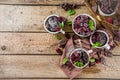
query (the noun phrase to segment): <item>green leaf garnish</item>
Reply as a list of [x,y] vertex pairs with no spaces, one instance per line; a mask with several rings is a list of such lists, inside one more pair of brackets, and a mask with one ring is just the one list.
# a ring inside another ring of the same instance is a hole
[[68,21],[65,23],[69,26],[72,26],[72,21]]
[[91,30],[95,30],[94,21],[93,20],[89,20],[88,24]]
[[59,23],[60,28],[63,29],[64,29],[64,24],[63,23]]
[[99,42],[97,42],[92,45],[93,48],[100,47],[103,45]]
[[64,58],[63,60],[63,64],[66,64],[68,60],[68,58]]
[[62,38],[61,36],[57,35],[56,34],[56,38],[59,40],[63,39]]
[[90,25],[94,25],[94,21],[93,20],[89,20],[88,24]]
[[85,65],[81,62],[75,62],[74,65],[80,67],[84,66]]
[[95,58],[91,58],[90,61],[91,62],[95,62]]
[[77,12],[74,10],[69,10],[68,12],[69,16],[71,16],[75,14]]
[[90,24],[90,29],[93,30],[95,29],[95,27],[91,25]]

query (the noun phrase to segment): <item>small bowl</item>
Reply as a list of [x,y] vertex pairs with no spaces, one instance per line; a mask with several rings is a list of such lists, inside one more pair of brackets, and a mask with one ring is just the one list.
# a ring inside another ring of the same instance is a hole
[[[109,14],[105,13],[101,10],[100,5],[98,5],[98,11],[100,15],[105,16],[111,16],[115,14],[118,8],[119,4],[119,1],[118,4],[117,4],[115,9],[114,12],[113,12]],[[102,0],[100,0],[100,1],[101,1]]]
[[[106,35],[107,39],[106,44],[104,44],[104,45],[100,47],[95,47],[98,48],[105,48],[109,50],[110,48],[109,41],[109,37],[107,33],[105,31],[101,30],[97,30],[96,32],[104,33]],[[93,35],[91,35],[90,38],[90,44],[93,45],[92,38]]]
[[73,62],[70,58],[70,61],[74,67],[81,69],[85,68],[89,63],[90,59],[90,53],[94,52],[92,51],[94,50],[90,50],[88,51],[82,48],[77,48],[72,51],[71,52],[69,55],[69,57],[73,56],[71,55],[74,54],[75,51],[80,51],[81,50],[85,52],[88,56],[88,61],[84,66],[80,67],[77,66],[73,64]]
[[115,14],[116,12],[115,10],[114,12],[110,14],[106,14],[101,10],[99,4],[98,6],[98,11],[100,15],[105,16],[111,16]]
[[[72,28],[75,33],[76,34],[81,37],[87,37],[91,35],[95,32],[96,28],[96,22],[94,18],[88,14],[81,14],[77,16],[73,19],[72,26]],[[88,16],[92,21],[93,19],[95,29],[94,29],[92,33],[88,35],[81,35],[76,32],[74,28],[74,23],[77,17],[78,18],[80,16],[83,15]]]
[[65,34],[65,33],[61,28],[59,31],[53,32],[47,29],[46,26],[46,21],[51,17],[55,17],[53,16],[58,17],[60,16],[57,15],[51,15],[47,17],[44,21],[44,29],[48,32],[52,34],[56,34],[61,32],[61,33]]

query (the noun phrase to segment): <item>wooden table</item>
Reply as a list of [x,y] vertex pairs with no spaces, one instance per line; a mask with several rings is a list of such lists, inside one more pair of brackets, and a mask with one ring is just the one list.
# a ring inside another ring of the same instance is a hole
[[[58,54],[54,50],[58,47],[56,46],[51,46],[59,42],[55,37],[54,35],[50,34],[45,31],[43,26],[43,22],[46,17],[51,14],[57,14],[65,17],[71,20],[77,15],[82,13],[86,13],[90,14],[90,13],[86,7],[84,6],[76,10],[76,15],[70,17],[65,11],[58,6],[59,3],[67,2],[71,3],[75,3],[79,4],[83,3],[83,0],[0,0],[0,80],[10,79],[11,80],[18,80],[16,79],[27,80],[33,79],[35,80],[37,79],[42,80],[46,79],[47,80],[67,80],[69,79],[63,72],[59,67],[59,61],[60,55],[56,55]],[[120,79],[120,48],[118,47],[113,51],[114,55],[112,58],[107,58],[107,66],[106,66],[99,64],[98,66],[85,69],[82,74],[81,74],[74,80],[84,79],[88,80],[89,79],[93,80],[100,79]],[[69,27],[68,26],[67,32],[71,32],[71,28]]]

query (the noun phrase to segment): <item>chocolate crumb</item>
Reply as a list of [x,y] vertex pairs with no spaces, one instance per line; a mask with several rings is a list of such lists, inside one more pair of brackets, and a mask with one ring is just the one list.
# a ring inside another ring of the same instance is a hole
[[67,39],[71,39],[69,38],[71,37],[69,33],[66,33],[65,36]]
[[60,7],[66,11],[73,9],[76,9],[77,7],[77,5],[75,4],[63,3],[59,5],[61,6]]
[[58,48],[57,50],[56,48],[56,52],[60,55],[62,55],[63,51],[62,50]]
[[76,9],[77,7],[77,5],[76,4],[72,4],[72,9]]

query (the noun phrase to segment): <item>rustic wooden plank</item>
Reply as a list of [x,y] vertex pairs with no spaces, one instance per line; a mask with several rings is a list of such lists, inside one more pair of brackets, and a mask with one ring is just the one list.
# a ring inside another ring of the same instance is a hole
[[[1,55],[0,58],[0,78],[44,78],[42,79],[47,78],[67,78],[67,77],[59,67],[59,60],[60,56],[53,56],[55,55],[47,56],[37,56],[33,55],[32,57],[32,55],[28,56],[22,55],[10,55],[12,56],[6,55],[7,56]],[[100,64],[95,67],[92,67],[88,69],[88,68],[85,69],[82,74],[77,77],[78,78],[113,78],[120,79],[120,67],[119,69],[120,63],[120,56],[115,56],[111,58],[107,58],[106,61],[108,62],[106,66]]]
[[0,4],[47,4],[45,5],[51,4],[53,5],[56,4],[54,5],[66,2],[71,3],[75,3],[80,4],[84,2],[84,0],[0,0]]
[[[28,79],[29,78],[25,79],[21,78],[23,79],[0,79],[1,80],[71,80],[69,79],[65,79],[67,78],[59,79],[61,78],[57,79],[53,79],[55,78],[51,79],[30,79],[32,78]],[[105,80],[103,79],[92,79],[86,78],[88,79],[73,79],[76,80]]]
[[[55,46],[51,47],[51,46],[59,42],[58,41],[55,37],[56,36],[51,34],[45,33],[0,33],[0,48],[1,46],[0,51],[0,54],[56,54],[55,50],[56,46],[54,47]],[[1,48],[4,46],[6,46],[6,50],[2,50]]]
[[[56,41],[55,35],[53,35],[46,33],[40,33],[42,34],[36,33],[0,33],[0,47],[5,46],[6,46],[7,49],[5,50],[0,49],[0,53],[3,54],[17,54],[15,53],[20,54],[56,54],[55,49],[58,47],[56,46],[51,46],[53,45],[59,42],[58,41],[57,39]],[[118,54],[119,52],[119,47],[118,47],[114,50],[114,54]]]
[[[0,5],[0,31],[24,31],[39,32],[47,32],[44,29],[43,25],[44,19],[48,16],[52,14],[55,14],[60,15],[67,18],[72,21],[73,20],[75,16],[79,14],[86,13],[90,14],[86,7],[82,7],[78,9],[76,9],[76,13],[77,14],[73,16],[69,16],[64,10],[59,7],[55,6],[49,6],[49,9],[48,6],[20,6],[4,5]],[[66,27],[66,31],[68,31],[68,32],[72,30],[71,27],[67,26]],[[20,1],[22,0],[18,0]],[[57,1],[59,0],[55,0]]]
[[113,54],[116,53],[120,54],[120,47],[117,46],[113,51],[112,49]]
[[[55,35],[54,35],[47,33],[0,33],[0,54],[57,54],[55,50],[59,46],[55,45],[56,44],[60,41],[56,39]],[[119,51],[120,47],[118,47],[112,52],[116,55],[120,55]],[[6,50],[2,50],[2,46],[3,47],[6,46]]]
[[[25,79],[0,79],[1,80],[71,80],[69,79],[65,79],[67,78],[59,79],[61,78],[57,79],[52,78],[54,79],[30,79],[32,78],[28,79],[29,78]],[[104,79],[92,79],[86,78],[88,79],[73,79],[76,80],[106,80]]]

